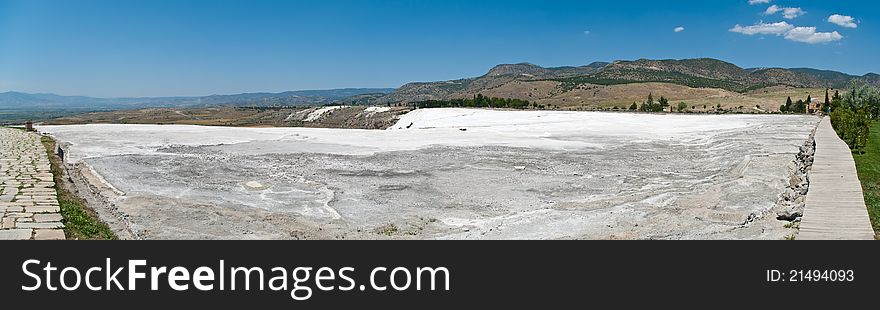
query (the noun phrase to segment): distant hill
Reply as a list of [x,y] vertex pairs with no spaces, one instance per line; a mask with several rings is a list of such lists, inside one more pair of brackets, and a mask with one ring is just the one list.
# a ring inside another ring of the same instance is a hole
[[279,93],[249,93],[230,95],[215,95],[196,97],[156,97],[134,98],[99,98],[79,96],[64,96],[52,94],[33,94],[18,92],[8,92],[0,93],[0,109],[15,110],[34,110],[55,109],[78,110],[97,110],[157,107],[197,107],[220,106],[284,106],[317,105],[329,104],[339,102],[347,102],[349,98],[360,98],[366,95],[379,96],[391,93],[394,89],[380,88],[350,88],[348,89],[314,90],[291,91]]
[[194,98],[194,99],[179,101],[185,104],[193,106],[285,106],[318,105],[337,103],[344,103],[352,100],[348,98],[358,98],[364,95],[387,94],[394,91],[394,89],[350,88],[349,88],[348,89],[314,90],[291,91],[279,93],[249,93],[233,95],[216,95]]
[[589,103],[584,96],[567,96],[568,91],[592,89],[595,96],[606,86],[646,83],[666,83],[701,89],[706,88],[719,89],[731,92],[742,93],[773,86],[782,86],[800,88],[843,88],[853,82],[861,82],[880,86],[880,76],[873,74],[858,76],[833,71],[804,68],[759,68],[745,69],[730,63],[710,58],[663,60],[642,59],[631,61],[597,62],[586,66],[547,68],[527,63],[498,65],[482,76],[449,81],[409,83],[376,101],[380,103],[397,104],[429,100],[438,100],[470,97],[476,94],[497,95],[526,100],[556,102],[561,98],[572,99],[565,104]]
[[36,94],[17,92],[5,92],[0,94],[0,109],[28,110],[43,109],[101,109],[122,108],[130,106],[135,107],[166,104],[187,99],[182,97],[140,98],[99,98],[80,96],[66,96],[42,93]]
[[402,86],[392,93],[379,99],[377,103],[384,104],[414,102],[416,101],[467,97],[474,94],[500,87],[507,84],[519,81],[530,81],[557,78],[568,78],[592,74],[606,67],[609,63],[597,62],[589,65],[577,67],[567,67],[545,68],[530,63],[510,64],[497,65],[484,75],[479,77],[439,82],[423,82],[410,83]]

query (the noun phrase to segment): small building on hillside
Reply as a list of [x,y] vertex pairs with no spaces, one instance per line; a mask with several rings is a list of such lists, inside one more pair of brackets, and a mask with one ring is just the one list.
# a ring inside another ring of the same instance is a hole
[[822,103],[817,101],[814,101],[807,104],[808,108],[808,113],[813,114],[819,113],[822,112]]

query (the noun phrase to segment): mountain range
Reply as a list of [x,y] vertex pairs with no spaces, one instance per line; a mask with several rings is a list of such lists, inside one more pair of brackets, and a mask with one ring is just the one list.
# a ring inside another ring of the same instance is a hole
[[632,61],[596,62],[585,66],[545,68],[530,63],[506,64],[496,66],[483,76],[449,81],[410,83],[379,99],[378,103],[404,103],[428,100],[438,100],[469,97],[478,94],[538,101],[551,99],[579,89],[601,90],[603,86],[649,83],[664,83],[699,89],[719,89],[736,93],[743,93],[774,86],[801,88],[843,88],[855,82],[880,86],[880,75],[872,73],[860,76],[833,71],[804,68],[742,68],[730,63],[715,59],[702,58],[677,60],[657,60],[641,59]]
[[362,102],[371,98],[377,98],[385,95],[395,90],[386,88],[348,88],[346,89],[316,90],[291,91],[279,93],[248,93],[229,95],[216,95],[193,97],[154,97],[132,98],[100,98],[80,96],[64,96],[53,94],[33,94],[18,92],[8,92],[0,93],[0,109],[19,110],[37,110],[54,109],[77,110],[103,110],[128,109],[154,107],[196,107],[219,106],[284,106],[317,105],[351,101]]
[[445,81],[408,83],[397,89],[381,88],[359,88],[293,91],[278,93],[251,93],[194,97],[104,98],[11,92],[0,93],[0,109],[17,109],[40,110],[55,109],[78,110],[105,110],[156,107],[263,106],[284,106],[342,104],[366,104],[397,105],[427,100],[469,98],[478,94],[495,97],[520,99],[561,106],[624,103],[650,92],[664,92],[667,97],[691,101],[702,96],[733,98],[737,95],[774,87],[803,88],[843,88],[855,82],[880,86],[880,75],[872,73],[860,76],[833,71],[807,68],[742,68],[730,63],[709,58],[674,60],[656,60],[642,59],[630,61],[596,62],[583,66],[546,68],[528,63],[497,65],[482,76]]

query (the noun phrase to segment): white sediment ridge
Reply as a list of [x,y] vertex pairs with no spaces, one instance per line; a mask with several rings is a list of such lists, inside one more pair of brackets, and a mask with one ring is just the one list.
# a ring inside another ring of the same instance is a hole
[[320,108],[310,113],[304,120],[304,121],[309,122],[315,121],[321,118],[325,113],[333,111],[344,107],[345,106],[329,106],[331,107],[326,107]]
[[[774,219],[744,224],[751,213],[772,209],[789,178],[797,152],[819,120],[810,116],[754,115],[702,115],[460,109],[419,109],[407,114],[387,130],[364,130],[309,128],[242,128],[175,125],[95,125],[39,126],[39,130],[69,144],[67,156],[71,163],[84,160],[125,196],[114,202],[146,238],[241,239],[327,238],[534,239],[567,238],[702,239],[780,239],[790,232]],[[218,212],[224,215],[207,222],[196,219]],[[254,221],[254,217],[268,217],[271,221]]]

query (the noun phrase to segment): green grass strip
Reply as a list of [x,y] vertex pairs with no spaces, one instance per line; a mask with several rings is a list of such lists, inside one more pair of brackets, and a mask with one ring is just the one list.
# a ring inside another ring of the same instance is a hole
[[858,175],[862,185],[865,200],[874,231],[876,235],[880,230],[880,121],[875,121],[870,126],[869,137],[863,154],[853,153]]
[[67,239],[92,240],[113,240],[118,239],[107,225],[98,219],[96,212],[87,206],[84,200],[70,192],[63,183],[63,171],[61,168],[61,160],[58,156],[54,154],[55,146],[55,142],[51,137],[44,136],[40,139],[46,149],[47,155],[50,159],[51,167],[51,171],[54,177],[55,187],[62,217],[62,222],[65,226],[64,230]]

